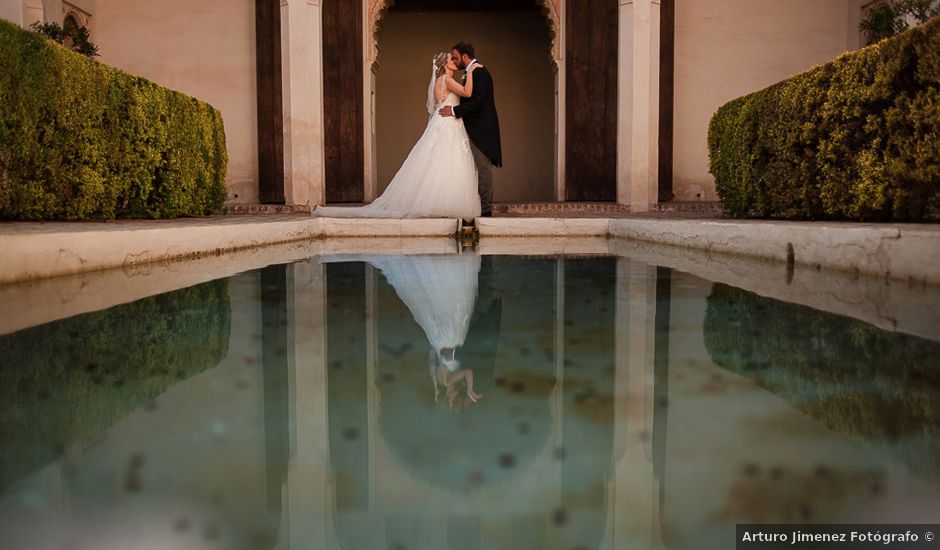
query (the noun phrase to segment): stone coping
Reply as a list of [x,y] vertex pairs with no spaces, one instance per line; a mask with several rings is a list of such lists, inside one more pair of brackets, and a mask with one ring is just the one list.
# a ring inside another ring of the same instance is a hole
[[940,225],[839,223],[831,222],[794,222],[751,220],[681,220],[636,218],[610,220],[609,233],[611,237],[635,241],[651,242],[783,262],[790,264],[894,279],[915,283],[940,285]]
[[[507,254],[531,254],[543,247],[536,242],[550,242],[548,254],[600,253],[599,243],[611,238],[655,243],[783,262],[788,264],[896,279],[912,283],[940,284],[940,225],[749,221],[635,215],[627,218],[478,218],[479,250],[501,250]],[[387,240],[413,237],[454,239],[461,225],[457,219],[334,219],[292,215],[232,216],[164,221],[126,221],[107,223],[0,223],[0,284],[114,268],[128,269],[155,262],[214,255],[286,242],[323,241],[326,248],[343,245],[344,240],[352,239],[358,252],[392,252],[396,249]]]
[[486,218],[477,220],[482,243],[489,237],[567,237],[606,236],[612,238],[663,244],[803,265],[819,269],[829,269],[919,283],[940,285],[940,224],[880,224],[709,219],[635,215],[630,217],[602,219],[546,218]]
[[385,238],[390,237],[453,237],[458,231],[458,221],[442,219],[388,220],[354,220],[326,219],[292,215],[233,216],[165,221],[124,221],[109,223],[18,223],[0,224],[0,258],[5,259],[0,266],[0,284],[120,267],[127,268],[154,262],[219,254],[273,244],[311,240],[353,237]]

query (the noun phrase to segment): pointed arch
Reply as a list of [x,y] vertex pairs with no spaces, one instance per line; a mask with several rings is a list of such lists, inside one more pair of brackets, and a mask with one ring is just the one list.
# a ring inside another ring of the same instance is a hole
[[543,12],[547,18],[552,39],[551,55],[556,70],[560,67],[560,63],[563,55],[564,50],[563,37],[564,37],[561,4],[561,0],[536,0],[542,6]]
[[[393,5],[395,0],[367,0],[367,45],[366,49],[367,61],[367,66],[374,68],[379,59],[379,52],[377,36],[379,25],[389,8]],[[562,58],[564,49],[563,40],[564,35],[563,30],[561,0],[534,0],[542,9],[548,21],[552,41],[551,54],[554,66],[557,69]]]
[[366,50],[367,60],[367,66],[374,68],[378,61],[379,52],[378,47],[377,35],[379,23],[389,8],[394,4],[394,0],[368,0],[367,11],[367,46]]

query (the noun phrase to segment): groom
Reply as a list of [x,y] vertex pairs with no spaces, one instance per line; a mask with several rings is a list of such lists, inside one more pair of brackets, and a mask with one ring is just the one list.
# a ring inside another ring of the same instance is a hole
[[[502,160],[499,123],[495,104],[493,80],[486,67],[481,65],[474,71],[472,96],[464,99],[458,107],[445,106],[440,111],[441,116],[452,116],[463,120],[471,142],[471,148],[479,176],[478,187],[481,203],[481,217],[492,217],[493,182],[492,166],[502,167]],[[465,71],[477,63],[473,46],[466,42],[459,42],[452,49],[451,57],[459,69]]]

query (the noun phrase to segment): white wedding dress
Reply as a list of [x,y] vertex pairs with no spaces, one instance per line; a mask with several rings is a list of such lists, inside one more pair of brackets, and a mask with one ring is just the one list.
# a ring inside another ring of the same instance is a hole
[[433,350],[437,351],[462,347],[466,338],[476,299],[481,259],[477,254],[460,254],[456,255],[416,256],[374,256],[367,259],[368,263],[379,269],[425,333]]
[[442,357],[442,350],[455,350],[463,346],[466,339],[477,296],[481,257],[475,254],[410,255],[380,255],[376,254],[352,255],[322,255],[318,261],[322,263],[345,262],[366,262],[381,272],[426,335],[429,344],[439,363],[452,370],[460,367],[453,358]]
[[433,101],[429,101],[430,119],[424,132],[383,194],[370,204],[359,207],[319,207],[313,212],[313,216],[341,218],[451,218],[474,219],[481,214],[477,171],[470,147],[470,142],[462,119],[441,116],[437,111],[444,106],[455,106],[459,104],[459,96],[450,92],[443,100],[432,105]]

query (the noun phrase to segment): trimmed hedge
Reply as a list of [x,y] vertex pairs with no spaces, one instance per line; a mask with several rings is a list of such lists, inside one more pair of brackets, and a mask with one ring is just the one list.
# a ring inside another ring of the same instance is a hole
[[875,449],[883,449],[916,472],[934,479],[940,478],[940,368],[936,359],[940,354],[940,342],[883,330],[858,320],[760,296],[738,288],[716,283],[708,297],[704,328],[704,341],[708,354],[716,364],[732,372],[745,376],[834,431],[859,436]]
[[711,120],[708,137],[710,167],[726,217],[766,217],[792,219],[836,219],[921,221],[931,218],[940,206],[940,17],[928,23],[754,93],[731,101],[720,108]]
[[226,197],[225,178],[227,159],[223,121],[219,111],[207,104],[93,60],[0,19],[0,215],[0,219],[32,220],[59,219],[167,218],[208,214],[220,209]]
[[231,310],[227,280],[218,280],[0,336],[0,419],[0,489],[41,468],[74,445],[92,440],[122,418],[182,381],[218,365],[228,351],[231,328]]

